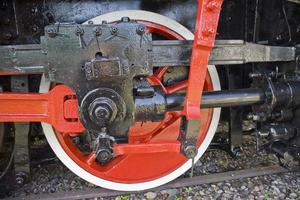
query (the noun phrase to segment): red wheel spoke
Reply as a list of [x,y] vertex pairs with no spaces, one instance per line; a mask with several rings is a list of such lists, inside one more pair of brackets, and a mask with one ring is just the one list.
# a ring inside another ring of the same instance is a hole
[[181,112],[174,112],[170,113],[167,113],[164,120],[152,131],[146,134],[142,135],[138,135],[130,136],[129,139],[129,143],[136,143],[137,141],[140,143],[146,143],[150,141],[153,138],[161,133],[161,132],[169,127],[175,123],[181,116]]
[[84,131],[84,128],[78,119],[78,113],[77,102],[74,98],[74,93],[67,87],[63,85],[59,85],[49,92],[44,94],[32,93],[34,94],[26,93],[0,93],[0,122],[46,122],[51,124],[57,131],[62,132],[76,133]]
[[167,72],[168,68],[169,67],[162,67],[158,69],[157,69],[155,73],[152,76],[148,77],[148,80],[151,85],[157,85],[161,86],[165,93],[166,91],[166,90],[162,82],[162,79],[165,73]]
[[162,80],[163,76],[167,71],[168,69],[168,67],[162,67],[158,69],[157,69],[155,73],[154,72],[154,76],[159,80]]
[[186,80],[179,82],[170,86],[166,87],[167,94],[169,94],[177,92],[186,88],[188,83],[187,80]]
[[179,34],[163,26],[149,22],[145,21],[138,20],[138,22],[143,24],[147,26],[147,31],[151,33],[155,33],[160,35],[169,39],[173,39],[184,40],[184,37],[183,37]]
[[166,115],[166,119],[151,133],[151,135],[144,139],[146,140],[143,141],[148,142],[153,138],[156,136],[158,136],[161,132],[169,127],[178,120],[181,116],[181,112],[173,112],[172,114],[170,113]]

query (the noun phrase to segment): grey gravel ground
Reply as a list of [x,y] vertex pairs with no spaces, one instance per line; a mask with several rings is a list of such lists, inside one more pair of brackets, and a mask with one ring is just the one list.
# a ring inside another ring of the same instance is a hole
[[[149,192],[142,194],[136,194],[113,197],[109,198],[118,200],[141,199],[174,199],[178,200],[185,199],[300,199],[300,172],[291,172],[283,174],[271,175],[217,183],[215,184],[208,184],[185,188]],[[21,188],[13,191],[12,197],[23,197],[29,194],[53,193],[56,192],[78,190],[90,188],[94,188],[95,186],[81,179],[71,172],[58,161],[52,165],[36,167],[32,171],[32,181]],[[253,137],[245,136],[245,140],[242,153],[239,158],[233,158],[224,151],[218,150],[208,150],[200,160],[196,163],[195,170],[195,175],[201,175],[254,167],[270,165],[279,162],[276,158],[263,152],[256,154]],[[182,176],[188,176],[188,172]]]
[[178,200],[185,199],[189,200],[196,199],[263,199],[300,199],[300,173],[284,173],[286,174],[274,175],[270,175],[246,179],[222,182],[214,184],[208,184],[197,186],[185,188],[177,189],[172,189],[159,191],[149,192],[144,194],[136,195],[120,196],[112,198],[117,200],[134,199],[150,199],[154,197],[157,199],[174,199]]

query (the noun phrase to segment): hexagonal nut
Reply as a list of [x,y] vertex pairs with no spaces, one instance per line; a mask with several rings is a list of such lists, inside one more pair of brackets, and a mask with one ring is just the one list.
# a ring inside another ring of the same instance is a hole
[[191,159],[195,157],[197,155],[198,151],[197,147],[194,145],[186,145],[183,150],[186,157]]

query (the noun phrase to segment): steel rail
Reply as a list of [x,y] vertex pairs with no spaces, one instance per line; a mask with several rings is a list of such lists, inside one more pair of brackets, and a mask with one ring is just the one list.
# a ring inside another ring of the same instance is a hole
[[[77,191],[64,192],[60,192],[52,194],[30,195],[22,198],[27,199],[35,200],[39,199],[50,200],[64,200],[87,199],[99,197],[107,197],[137,193],[144,193],[148,191],[157,191],[169,188],[173,188],[186,187],[204,184],[216,183],[217,182],[228,181],[259,176],[289,172],[289,170],[280,166],[276,165],[271,166],[257,167],[253,168],[233,171],[212,174],[192,177],[193,178],[180,178],[173,181],[165,185],[155,188],[148,190],[135,192],[131,192],[115,191],[99,188]],[[20,199],[21,198],[8,198],[12,200]]]

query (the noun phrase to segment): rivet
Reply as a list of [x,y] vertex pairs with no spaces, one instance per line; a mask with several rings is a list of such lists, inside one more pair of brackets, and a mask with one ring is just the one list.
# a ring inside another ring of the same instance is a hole
[[51,27],[50,27],[46,29],[46,33],[50,36],[48,37],[55,37],[57,34],[57,30],[55,28]]
[[82,28],[78,27],[76,27],[75,32],[76,35],[78,36],[82,36],[84,34],[84,30]]
[[110,30],[112,35],[116,34],[118,32],[118,28],[116,26],[112,26]]
[[203,34],[207,36],[211,36],[211,35],[215,34],[215,30],[212,28],[208,28],[204,30],[203,33]]
[[122,17],[121,20],[123,22],[129,22],[130,20],[130,18],[128,17]]
[[94,30],[94,32],[96,36],[100,36],[102,33],[102,31],[100,27],[95,27]]
[[220,9],[219,3],[216,1],[213,0],[209,2],[206,7],[207,9],[212,11],[216,11]]
[[146,30],[145,26],[141,25],[140,24],[137,28],[136,32],[138,33],[136,34],[143,35],[144,34]]

